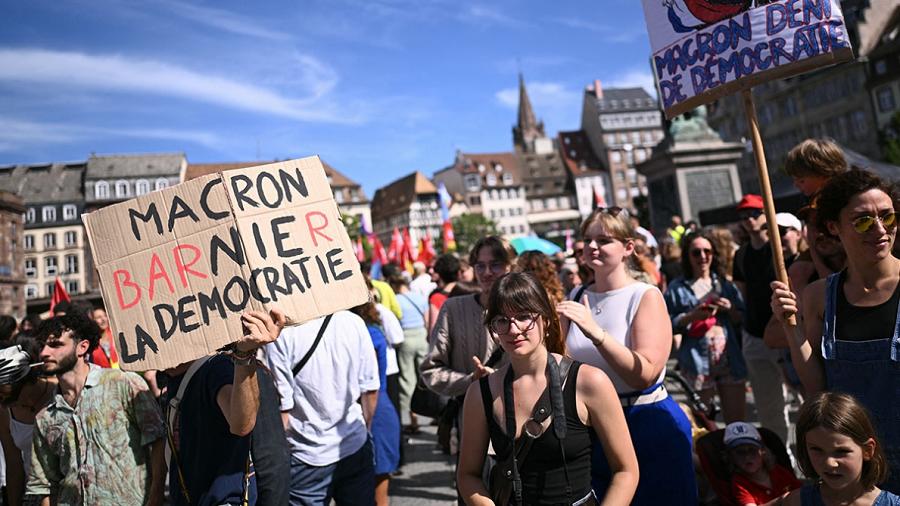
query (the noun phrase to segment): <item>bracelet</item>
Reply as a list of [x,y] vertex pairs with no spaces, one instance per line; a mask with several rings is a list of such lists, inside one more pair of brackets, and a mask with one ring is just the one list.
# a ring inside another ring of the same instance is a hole
[[247,366],[254,365],[256,361],[256,355],[255,351],[246,352],[242,352],[236,349],[235,349],[229,354],[234,364],[237,365]]

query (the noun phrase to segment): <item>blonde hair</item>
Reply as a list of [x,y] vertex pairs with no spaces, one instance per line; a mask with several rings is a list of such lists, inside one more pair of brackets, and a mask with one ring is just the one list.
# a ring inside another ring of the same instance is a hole
[[803,141],[790,150],[785,160],[784,171],[792,177],[802,177],[811,175],[831,178],[848,170],[848,164],[842,150],[833,140],[825,138],[821,139],[810,138]]
[[598,208],[591,213],[584,221],[581,225],[580,230],[582,238],[584,238],[588,229],[596,223],[600,224],[610,237],[617,239],[623,242],[633,241],[636,236],[636,232],[629,219],[621,212],[615,214],[604,208]]

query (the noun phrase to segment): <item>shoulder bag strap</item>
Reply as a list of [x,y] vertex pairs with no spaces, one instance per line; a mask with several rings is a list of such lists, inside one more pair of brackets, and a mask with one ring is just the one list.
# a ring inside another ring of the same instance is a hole
[[180,402],[193,376],[213,355],[208,355],[194,361],[188,369],[185,374],[174,397],[169,400],[166,419],[167,425],[167,443],[165,449],[166,462],[173,462],[176,467],[181,491],[185,499],[189,504],[191,503],[189,493],[187,489],[178,453],[174,439],[174,432],[176,425]]
[[586,286],[582,284],[578,289],[575,295],[572,300],[578,302],[580,302],[580,300],[586,289]]
[[298,364],[293,367],[292,372],[294,377],[296,377],[309,360],[318,346],[333,315],[329,313],[325,318],[317,334],[315,341],[305,355]]
[[423,311],[419,309],[415,302],[411,299],[405,294],[396,294],[406,299],[423,318],[425,318],[425,315]]

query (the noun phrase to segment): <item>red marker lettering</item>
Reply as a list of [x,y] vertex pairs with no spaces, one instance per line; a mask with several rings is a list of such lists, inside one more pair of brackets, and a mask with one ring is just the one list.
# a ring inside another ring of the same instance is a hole
[[159,257],[158,254],[154,253],[151,260],[149,279],[149,298],[151,302],[154,297],[156,280],[160,278],[164,279],[168,287],[169,293],[174,293],[174,286]]
[[[120,309],[127,309],[137,304],[141,297],[141,290],[139,286],[131,280],[131,275],[129,271],[122,269],[120,269],[113,272],[114,282],[118,301]],[[124,302],[123,291],[123,286],[130,288],[134,290],[134,298],[128,303]],[[121,275],[125,275],[123,279],[119,279]]]
[[[188,288],[187,273],[201,279],[207,279],[207,275],[201,272],[191,269],[191,267],[199,261],[201,256],[201,251],[198,247],[191,245],[186,244],[176,246],[173,250],[173,255],[176,265],[177,270],[181,280],[182,286]],[[193,253],[193,258],[185,262],[180,253],[181,250],[186,250]]]
[[[318,242],[316,236],[317,235],[324,237],[327,241],[331,242],[332,238],[320,231],[329,225],[327,216],[323,213],[318,211],[313,211],[308,213],[307,213],[305,218],[314,246],[318,247]],[[314,226],[311,219],[314,215],[322,218],[323,222],[320,226]]]

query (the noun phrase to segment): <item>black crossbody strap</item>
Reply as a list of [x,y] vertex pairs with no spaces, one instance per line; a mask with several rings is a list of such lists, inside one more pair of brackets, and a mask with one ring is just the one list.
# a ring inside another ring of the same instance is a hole
[[496,349],[492,353],[484,364],[484,367],[491,368],[495,367],[501,359],[504,352],[502,347],[498,345]]
[[581,302],[581,300],[580,300],[586,289],[586,285],[581,285],[577,291],[575,295],[572,300],[577,302]]
[[325,318],[319,330],[315,340],[311,347],[300,361],[292,370],[293,375],[296,377],[309,360],[318,346],[333,315],[329,313]]

